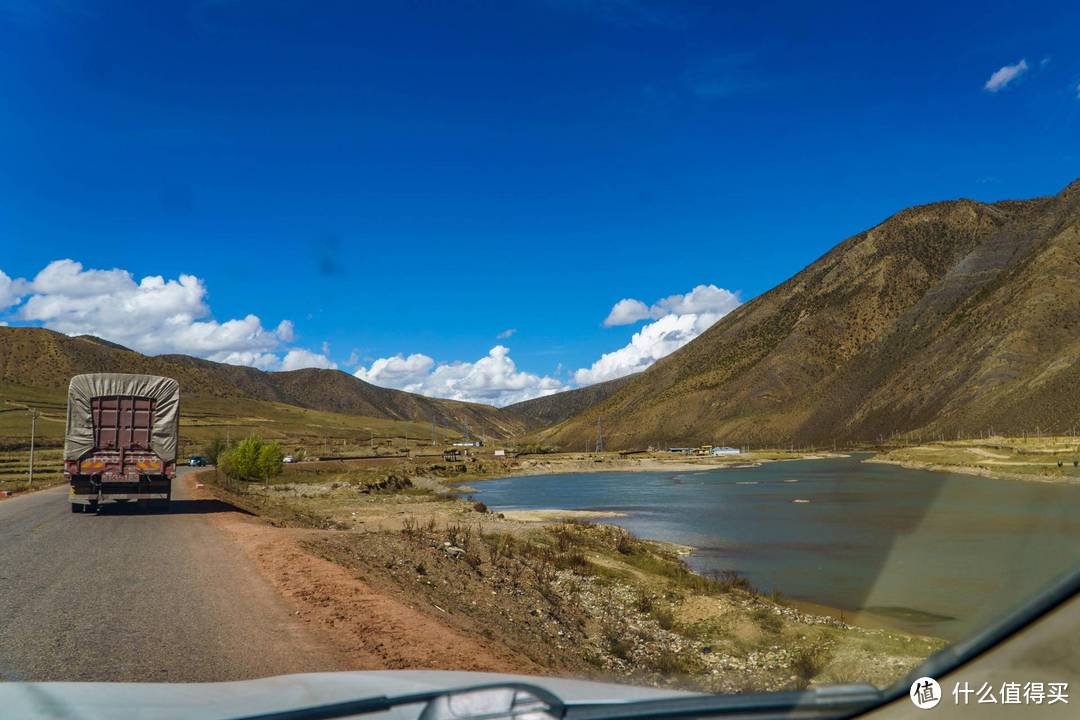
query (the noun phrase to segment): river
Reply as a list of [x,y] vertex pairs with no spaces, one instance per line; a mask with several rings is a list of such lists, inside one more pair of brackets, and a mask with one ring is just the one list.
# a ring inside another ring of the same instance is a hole
[[733,569],[745,575],[757,589],[880,618],[883,622],[909,631],[951,639],[961,638],[1023,602],[1060,575],[1080,565],[1080,486],[996,479],[959,474],[904,469],[893,465],[866,463],[857,457],[768,463],[757,467],[720,469],[697,472],[603,472],[514,477],[478,483],[474,496],[494,510],[552,508],[615,511],[626,516],[603,520],[623,526],[640,536],[692,546],[688,564],[699,573]]

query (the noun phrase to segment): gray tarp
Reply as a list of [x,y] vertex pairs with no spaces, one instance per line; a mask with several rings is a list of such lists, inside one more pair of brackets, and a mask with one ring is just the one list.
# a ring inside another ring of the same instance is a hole
[[176,460],[179,413],[179,383],[174,379],[149,375],[110,373],[74,375],[69,384],[67,424],[64,453],[65,460],[77,460],[94,448],[94,441],[90,398],[108,396],[130,396],[153,399],[154,403],[153,424],[151,435],[151,447],[166,463]]

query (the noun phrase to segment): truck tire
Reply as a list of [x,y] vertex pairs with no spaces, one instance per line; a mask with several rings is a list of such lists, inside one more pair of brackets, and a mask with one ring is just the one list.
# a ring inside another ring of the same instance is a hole
[[84,513],[84,505],[80,503],[71,503],[70,505],[72,513]]

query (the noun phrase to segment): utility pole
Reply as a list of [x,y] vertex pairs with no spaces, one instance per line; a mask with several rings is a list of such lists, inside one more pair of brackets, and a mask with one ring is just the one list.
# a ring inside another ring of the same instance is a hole
[[31,416],[32,422],[29,465],[29,476],[28,487],[32,486],[34,470],[34,456],[36,429],[36,420],[39,414],[37,408],[31,408],[29,411]]
[[596,452],[598,453],[603,452],[602,422],[602,418],[598,415],[597,424],[597,431]]
[[374,437],[373,430],[369,429],[370,437],[370,447],[373,451],[374,449]]
[[435,417],[433,414],[431,423],[432,437],[432,443],[431,443],[433,447],[437,445],[436,422]]

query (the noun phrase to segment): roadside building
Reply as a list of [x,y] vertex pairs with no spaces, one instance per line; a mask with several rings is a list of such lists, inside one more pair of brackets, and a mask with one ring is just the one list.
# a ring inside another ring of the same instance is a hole
[[711,448],[711,453],[713,456],[736,455],[741,454],[741,449],[730,447],[715,447]]

